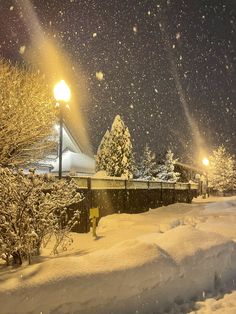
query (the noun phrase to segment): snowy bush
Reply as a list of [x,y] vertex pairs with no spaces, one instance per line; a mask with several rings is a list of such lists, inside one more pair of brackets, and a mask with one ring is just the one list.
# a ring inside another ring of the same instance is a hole
[[42,241],[53,235],[57,241],[55,241],[54,254],[58,246],[63,240],[72,227],[78,222],[80,214],[79,211],[74,211],[70,220],[67,215],[71,205],[78,203],[82,199],[81,195],[77,192],[78,187],[74,181],[57,180],[47,175],[42,176],[36,175],[32,171],[28,176],[21,171],[15,172],[7,168],[0,168],[0,201],[1,205],[0,210],[0,254],[8,263],[11,256],[15,262],[21,264],[23,259],[28,259],[29,263],[31,262],[31,256],[39,254]]
[[174,159],[173,158],[173,154],[171,150],[168,150],[165,157],[164,165],[160,165],[158,171],[158,178],[164,181],[169,181],[174,182],[178,181],[180,175],[179,173],[174,171],[175,167],[176,160]]
[[0,119],[1,123],[0,134],[0,163],[2,166],[23,165],[39,160],[51,151],[55,146],[55,142],[52,136],[54,132],[54,125],[56,121],[56,109],[50,88],[45,81],[45,78],[38,72],[14,66],[8,62],[0,59]]
[[133,149],[132,145],[131,138],[128,127],[127,128],[119,115],[117,115],[114,120],[112,125],[111,132],[107,131],[99,147],[96,158],[96,167],[97,171],[104,170],[108,176],[117,177],[122,177],[129,178],[133,176],[134,164]]
[[150,147],[146,144],[143,154],[142,158],[137,168],[137,177],[143,179],[148,180],[154,180],[157,173],[158,170],[157,167],[155,154],[151,151]]

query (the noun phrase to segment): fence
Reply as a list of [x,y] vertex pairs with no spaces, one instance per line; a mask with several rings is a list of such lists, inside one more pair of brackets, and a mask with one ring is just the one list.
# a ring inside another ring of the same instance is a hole
[[198,184],[161,182],[151,181],[127,180],[116,178],[103,179],[80,177],[72,177],[78,183],[80,192],[84,195],[84,200],[77,205],[81,211],[81,215],[80,224],[72,231],[79,232],[89,232],[90,228],[89,213],[89,208],[98,207],[100,211],[100,217],[115,213],[139,213],[147,211],[151,208],[154,208],[171,204],[178,202],[191,203],[192,199],[199,194],[199,188]]

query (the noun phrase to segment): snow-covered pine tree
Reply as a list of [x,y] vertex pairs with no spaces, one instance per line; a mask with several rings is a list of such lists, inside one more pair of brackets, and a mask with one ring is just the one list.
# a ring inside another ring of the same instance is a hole
[[106,171],[107,175],[111,176],[120,177],[124,177],[129,178],[133,176],[134,163],[133,150],[130,133],[119,115],[118,114],[115,118],[110,132],[108,145],[109,155],[106,166]]
[[155,177],[157,173],[157,166],[155,158],[155,154],[151,151],[150,147],[146,143],[144,150],[142,158],[139,165],[138,166],[138,177],[144,179],[149,180],[153,180]]
[[107,163],[109,158],[109,141],[110,133],[108,129],[103,137],[101,142],[98,148],[96,158],[96,172],[106,170]]
[[164,181],[169,181],[174,182],[178,181],[180,175],[179,173],[174,171],[175,167],[174,166],[177,160],[175,159],[173,159],[173,154],[171,150],[169,149],[166,154],[165,159],[164,165],[160,165],[159,168],[158,174],[158,178]]
[[227,152],[225,147],[222,145],[215,150],[214,149],[212,154],[209,158],[209,166],[208,177],[210,184],[212,187],[220,192],[225,192],[233,189],[234,188],[235,180],[235,162],[233,156],[232,156]]

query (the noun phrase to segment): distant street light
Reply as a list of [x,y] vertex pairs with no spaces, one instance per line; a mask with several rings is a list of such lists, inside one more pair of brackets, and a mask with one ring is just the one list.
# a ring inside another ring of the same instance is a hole
[[56,84],[53,91],[54,93],[54,97],[58,103],[59,107],[59,167],[58,171],[59,179],[61,179],[62,175],[62,156],[63,136],[63,113],[61,105],[60,101],[61,102],[67,102],[70,100],[71,96],[71,92],[69,87],[64,80],[62,80]]

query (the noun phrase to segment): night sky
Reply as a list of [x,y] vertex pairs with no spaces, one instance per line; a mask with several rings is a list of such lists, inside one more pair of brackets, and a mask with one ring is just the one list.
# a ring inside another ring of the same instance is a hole
[[[33,6],[45,34],[53,37],[61,48],[66,52],[74,64],[78,63],[86,76],[89,104],[81,109],[87,120],[89,137],[95,153],[103,135],[112,122],[116,114],[120,114],[129,128],[137,155],[147,142],[159,157],[168,148],[172,148],[176,155],[186,162],[197,157],[197,142],[206,152],[218,145],[224,143],[231,153],[236,154],[236,142],[235,138],[236,126],[236,75],[235,71],[236,59],[236,1],[169,0],[165,1],[104,0],[34,0]],[[0,24],[0,55],[20,63],[30,42],[30,27],[26,30],[22,22],[23,16],[18,2],[9,0],[0,0],[1,19]],[[202,138],[199,144],[198,137]]]

